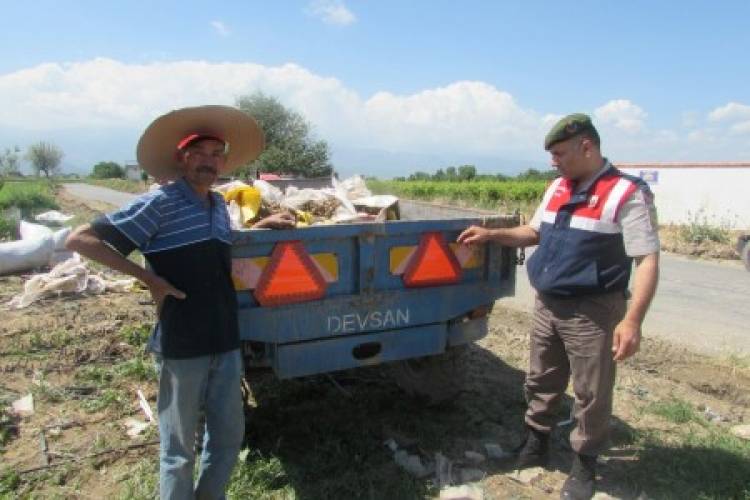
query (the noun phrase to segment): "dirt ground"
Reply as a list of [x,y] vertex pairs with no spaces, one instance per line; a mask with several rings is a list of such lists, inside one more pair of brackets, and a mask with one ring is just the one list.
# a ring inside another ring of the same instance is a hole
[[[509,460],[468,458],[466,451],[487,455],[485,445],[492,442],[509,451],[519,443],[524,406],[522,383],[528,359],[529,315],[497,307],[491,314],[489,335],[467,351],[460,362],[466,374],[463,392],[449,404],[430,408],[397,389],[385,368],[371,368],[282,382],[264,373],[249,374],[248,449],[233,479],[231,498],[429,498],[438,494],[434,472],[418,479],[395,464],[388,442],[430,466],[439,452],[451,462],[453,483],[471,482],[489,498],[557,498],[570,461],[563,425],[555,433],[551,468],[518,476]],[[153,498],[156,491],[157,433],[153,426],[133,440],[124,433],[127,418],[145,419],[135,392],[140,388],[153,409],[156,399],[155,372],[142,347],[155,315],[146,290],[126,293],[46,299],[24,310],[2,310],[0,329],[0,408],[29,393],[34,395],[35,413],[21,418],[0,412],[0,498]],[[612,427],[612,449],[600,461],[599,491],[618,498],[748,498],[750,494],[750,443],[731,437],[730,427],[750,423],[750,364],[748,360],[711,358],[647,338],[638,356],[619,367]],[[0,277],[0,305],[22,290],[23,276]],[[62,200],[63,208],[85,220],[96,212],[69,199]],[[572,403],[568,397],[559,413],[564,420]]]

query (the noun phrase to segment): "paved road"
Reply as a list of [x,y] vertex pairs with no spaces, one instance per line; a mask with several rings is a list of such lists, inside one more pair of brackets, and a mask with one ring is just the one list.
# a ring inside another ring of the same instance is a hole
[[126,204],[135,197],[135,195],[98,186],[82,183],[66,183],[63,187],[72,195],[85,200],[96,201],[110,204],[118,207]]
[[[644,326],[644,334],[661,337],[701,351],[717,354],[750,354],[750,275],[739,261],[724,261],[718,262],[697,260],[671,254],[663,254],[661,260],[661,274],[659,288]],[[119,206],[128,202],[134,195],[87,184],[66,184],[65,188],[72,194],[81,198],[108,203]],[[525,266],[520,266],[518,272],[516,296],[500,300],[503,304],[530,312],[533,304],[533,291],[529,285]],[[457,216],[448,213],[442,216]]]

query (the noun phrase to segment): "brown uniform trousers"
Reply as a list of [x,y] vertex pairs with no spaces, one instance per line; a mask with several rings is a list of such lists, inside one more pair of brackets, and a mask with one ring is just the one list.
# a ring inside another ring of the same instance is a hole
[[607,448],[615,372],[612,349],[613,329],[624,316],[626,309],[626,301],[623,291],[598,295],[569,298],[561,298],[537,294],[530,343],[530,365],[525,385],[528,408],[525,419],[529,426],[543,432],[550,432],[555,424],[557,407],[567,387],[571,373],[575,398],[574,412],[577,423],[569,438],[574,452],[594,456]]

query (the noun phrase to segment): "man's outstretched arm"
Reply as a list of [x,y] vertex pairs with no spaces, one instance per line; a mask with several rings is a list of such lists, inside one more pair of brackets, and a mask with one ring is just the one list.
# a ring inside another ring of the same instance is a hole
[[472,226],[463,231],[457,238],[457,243],[468,244],[482,243],[488,241],[496,241],[506,246],[519,247],[533,246],[539,244],[539,234],[531,225],[524,225],[511,228],[498,228],[492,229],[479,226]]

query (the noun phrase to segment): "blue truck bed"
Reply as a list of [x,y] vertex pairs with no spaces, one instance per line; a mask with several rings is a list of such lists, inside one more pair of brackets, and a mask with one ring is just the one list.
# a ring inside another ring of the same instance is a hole
[[[345,224],[285,230],[250,230],[233,232],[233,277],[239,300],[240,333],[245,346],[246,364],[272,367],[278,377],[289,378],[439,354],[454,346],[468,343],[483,337],[487,333],[486,312],[497,298],[514,294],[516,251],[494,243],[471,247],[455,244],[456,236],[472,223],[501,228],[519,225],[516,216],[479,217]],[[441,273],[449,259],[458,271],[446,284],[419,283],[409,287],[409,275],[418,282],[418,273]],[[276,300],[273,295],[276,291],[294,287],[296,282],[310,291]],[[288,263],[288,274],[281,268]]]

